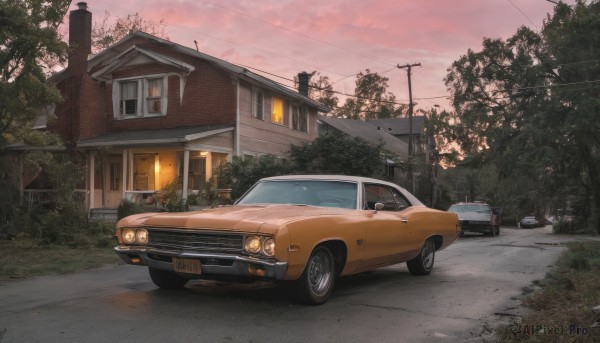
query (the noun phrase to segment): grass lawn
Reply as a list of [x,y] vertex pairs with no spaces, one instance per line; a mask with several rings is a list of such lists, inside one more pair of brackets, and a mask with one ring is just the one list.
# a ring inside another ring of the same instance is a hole
[[594,241],[589,241],[582,243],[568,243],[568,249],[560,258],[553,270],[547,274],[545,279],[535,283],[538,289],[530,294],[524,301],[524,306],[531,310],[523,319],[521,323],[516,323],[500,331],[502,335],[502,341],[553,342],[600,342],[600,327],[591,327],[596,322],[600,322],[600,314],[593,313],[592,308],[600,304],[600,242]]
[[28,241],[17,240],[13,241],[5,240],[0,240],[0,281],[52,274],[59,274],[70,273],[112,264],[116,264],[121,263],[121,259],[115,253],[112,246],[98,247],[86,247],[72,248],[58,245],[38,246]]

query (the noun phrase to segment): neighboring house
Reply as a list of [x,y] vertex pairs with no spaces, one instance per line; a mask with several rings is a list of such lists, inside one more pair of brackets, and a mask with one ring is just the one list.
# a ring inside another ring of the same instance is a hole
[[[425,132],[425,124],[426,118],[423,116],[412,116],[412,162],[415,167],[413,175],[414,177],[414,184],[413,189],[415,194],[423,201],[433,206],[436,181],[436,159],[437,155],[435,141],[432,135]],[[373,126],[378,130],[386,132],[408,143],[410,135],[410,127],[408,118],[388,118],[386,119],[377,119],[365,121],[369,124]]]
[[[92,16],[84,2],[79,2],[78,9],[70,12],[69,41],[71,49],[67,68],[50,78],[62,94],[64,101],[54,108],[55,119],[35,124],[39,127],[60,134],[66,143],[66,148],[71,154],[85,157],[87,173],[85,185],[87,208],[117,208],[122,199],[142,199],[160,190],[169,182],[178,179],[182,182],[182,195],[185,199],[190,192],[203,192],[217,162],[236,156],[255,156],[269,154],[285,158],[292,144],[298,145],[313,140],[317,134],[317,113],[329,111],[323,106],[307,97],[308,76],[304,72],[299,75],[302,93],[291,90],[246,69],[197,51],[142,32],[134,32],[107,49],[91,57]],[[21,176],[21,189],[26,188],[29,180]]]
[[[318,131],[319,135],[323,135],[335,132],[342,132],[354,137],[360,137],[373,144],[384,143],[384,148],[399,158],[403,161],[407,161],[408,155],[408,147],[407,143],[395,137],[389,133],[378,129],[374,126],[365,121],[340,118],[336,118],[324,116],[318,116]],[[406,181],[404,173],[398,167],[394,161],[388,160],[383,164],[381,174],[374,177],[382,177],[388,180],[404,186]]]

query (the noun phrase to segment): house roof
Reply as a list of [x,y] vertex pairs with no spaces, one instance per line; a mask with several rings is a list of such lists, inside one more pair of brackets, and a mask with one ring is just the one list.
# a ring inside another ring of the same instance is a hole
[[[234,64],[203,53],[176,43],[163,39],[157,37],[141,31],[136,31],[126,36],[108,48],[95,55],[91,56],[88,60],[88,72],[103,62],[110,61],[115,61],[124,57],[131,50],[119,51],[115,47],[125,44],[130,41],[140,38],[159,43],[167,46],[177,51],[214,64],[221,68],[250,82],[284,94],[296,100],[304,102],[311,106],[316,107],[321,112],[328,112],[331,110],[320,103],[305,96],[294,90],[288,88],[279,83]],[[66,77],[67,73],[66,69],[50,77],[49,81],[53,82],[57,82]],[[181,63],[171,59],[167,59],[168,64]],[[166,58],[164,56],[156,54],[154,58]],[[188,67],[183,65],[179,67]],[[141,49],[137,48],[138,52]]]
[[319,116],[318,120],[339,130],[351,136],[361,137],[371,143],[378,144],[381,142],[385,143],[385,148],[396,155],[402,158],[407,158],[408,154],[408,145],[403,141],[384,131],[379,130],[374,126],[364,121],[340,118],[336,118],[323,116]]
[[65,147],[61,145],[45,145],[41,146],[31,145],[23,143],[14,143],[16,144],[11,144],[4,147],[5,151],[36,151],[53,152],[66,151]]
[[[375,119],[366,121],[367,123],[372,125],[376,127],[380,127],[383,131],[387,132],[393,135],[409,135],[409,118],[389,118],[387,119]],[[425,117],[423,116],[413,116],[413,129],[412,127],[413,134],[419,134],[423,132]]]
[[201,126],[161,129],[114,132],[89,139],[81,140],[77,142],[77,148],[86,148],[108,146],[139,146],[163,144],[183,144],[190,141],[235,130],[232,125],[215,125],[211,126]]

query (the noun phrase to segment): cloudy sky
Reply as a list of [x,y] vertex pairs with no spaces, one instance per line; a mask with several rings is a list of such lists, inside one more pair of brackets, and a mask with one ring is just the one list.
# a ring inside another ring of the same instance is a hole
[[[335,90],[344,93],[354,93],[355,74],[368,68],[389,78],[390,89],[400,102],[408,102],[407,73],[394,66],[416,63],[423,65],[413,69],[413,96],[419,107],[446,106],[448,93],[443,82],[448,67],[469,49],[479,50],[483,37],[506,38],[515,33],[518,27],[525,25],[539,30],[545,18],[553,9],[553,3],[545,0],[294,0],[87,0],[95,21],[102,21],[107,10],[112,18],[138,13],[145,19],[164,20],[171,41],[193,48],[196,39],[200,51],[236,64],[255,68],[290,79],[299,72],[316,70],[333,80]],[[274,80],[291,85],[290,81],[267,75]],[[76,9],[75,0],[71,9]]]

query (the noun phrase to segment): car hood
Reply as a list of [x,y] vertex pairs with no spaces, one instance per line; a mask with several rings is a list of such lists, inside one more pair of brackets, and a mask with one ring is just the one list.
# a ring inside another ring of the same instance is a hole
[[[118,226],[172,227],[177,228],[220,230],[227,231],[236,231],[253,233],[260,232],[269,233],[278,227],[287,223],[309,217],[329,215],[347,215],[353,211],[348,209],[330,208],[296,205],[236,205],[191,212],[181,212],[147,213],[130,216],[119,221]],[[266,223],[271,225],[262,225]]]
[[470,212],[464,212],[460,213],[457,213],[458,217],[460,221],[489,221],[491,217],[492,216],[488,213]]

